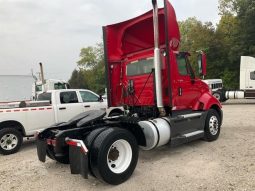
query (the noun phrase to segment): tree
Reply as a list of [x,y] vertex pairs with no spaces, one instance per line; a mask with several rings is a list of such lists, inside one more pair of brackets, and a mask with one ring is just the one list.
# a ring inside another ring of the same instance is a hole
[[86,89],[88,88],[88,84],[84,74],[84,71],[80,70],[76,70],[76,69],[72,72],[71,79],[70,77],[69,83],[72,88],[81,89]]
[[[225,71],[222,75],[225,85],[226,85],[232,88],[238,88],[239,79],[240,61],[240,56],[255,56],[255,19],[254,21],[255,13],[255,1],[251,0],[219,0],[219,9],[222,16],[219,24],[217,29],[217,33],[218,33],[224,46],[222,51],[226,57],[221,59],[225,61]],[[227,71],[227,74],[224,73]]]
[[239,81],[240,59],[241,53],[240,49],[241,45],[240,43],[239,26],[239,22],[235,15],[229,14],[227,14],[222,16],[220,21],[218,25],[216,33],[217,33],[218,37],[222,43],[222,47],[221,49],[222,55],[220,59],[222,62],[222,66],[223,64],[221,75],[220,75],[223,80],[225,87],[227,87],[231,89],[237,89],[238,87]]
[[255,18],[255,1],[253,0],[238,0],[240,1],[235,0],[237,1],[237,17],[240,23],[239,28],[240,35],[240,39],[242,50],[242,54],[244,55],[255,56]]
[[198,53],[195,53],[199,50],[201,50],[206,51],[207,55],[207,63],[208,68],[207,73],[207,78],[219,78],[222,70],[222,64],[220,60],[217,58],[221,57],[221,51],[218,50],[220,50],[222,46],[221,42],[218,38],[215,31],[215,28],[211,22],[201,23],[203,22],[199,21],[195,18],[188,18],[187,20],[180,22],[179,23],[181,34],[181,51],[187,51],[191,53],[191,58],[190,58],[192,65],[193,63],[193,68],[197,68],[197,57]]
[[75,69],[72,73],[71,77],[68,82],[72,88],[77,88],[78,84],[78,70]]
[[98,93],[99,94],[103,94],[105,90],[106,85],[105,82],[105,71],[104,62],[103,45],[104,44],[100,43],[95,46],[91,46],[87,47],[81,49],[80,55],[80,59],[77,63],[78,70],[74,70],[72,74],[71,78],[69,81],[71,87],[78,88],[84,88],[89,89]]
[[222,15],[236,15],[237,13],[238,6],[237,5],[239,0],[219,0],[219,14]]

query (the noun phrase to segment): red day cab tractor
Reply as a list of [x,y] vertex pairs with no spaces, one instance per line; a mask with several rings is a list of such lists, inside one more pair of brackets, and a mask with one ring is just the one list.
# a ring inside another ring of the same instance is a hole
[[[105,55],[105,63],[107,79],[107,98],[109,107],[123,106],[125,110],[124,115],[105,118],[105,111],[96,110],[83,113],[65,123],[57,124],[37,134],[37,152],[40,161],[45,162],[47,156],[52,159],[64,163],[70,163],[70,169],[72,174],[81,174],[85,179],[90,174],[110,184],[119,184],[127,180],[132,174],[137,164],[139,149],[150,150],[168,144],[173,146],[202,138],[208,141],[214,141],[219,137],[222,120],[222,112],[220,102],[210,94],[208,86],[198,78],[195,75],[188,59],[190,53],[184,52],[178,52],[180,37],[179,30],[174,10],[170,3],[166,0],[164,2],[164,8],[158,9],[156,0],[152,0],[153,10],[137,17],[120,23],[103,27]],[[198,58],[201,73],[205,74],[206,57],[202,53]]]

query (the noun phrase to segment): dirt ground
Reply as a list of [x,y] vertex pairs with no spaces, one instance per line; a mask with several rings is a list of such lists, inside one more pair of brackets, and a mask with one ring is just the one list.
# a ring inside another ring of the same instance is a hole
[[126,190],[139,191],[170,190],[174,190],[178,191],[183,190],[214,190],[212,191],[234,190],[251,191],[255,189],[255,100],[244,100],[242,101],[228,101],[223,105],[224,119],[220,137],[217,141],[208,143],[200,140],[174,148],[165,146],[155,150],[145,152],[141,150],[138,164],[133,174],[129,180],[122,184],[117,186],[108,185],[90,176],[88,180],[83,179],[80,175],[70,175],[69,165],[63,165],[48,159],[45,164],[38,161],[36,153],[36,149],[34,141],[26,141],[19,153],[7,156],[0,155],[0,191],[19,190],[52,190],[56,191],[97,190]]

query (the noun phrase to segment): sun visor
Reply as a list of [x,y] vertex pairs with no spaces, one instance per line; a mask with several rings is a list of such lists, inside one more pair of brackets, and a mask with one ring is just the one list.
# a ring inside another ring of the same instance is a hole
[[[104,27],[104,35],[105,45],[107,49],[107,58],[108,62],[118,61],[127,55],[133,53],[144,50],[149,49],[154,47],[153,19],[153,11],[148,12],[135,18],[116,24],[110,25]],[[170,48],[173,50],[177,50],[179,46],[180,38],[180,34],[178,24],[176,20],[175,12],[171,4],[167,0],[166,6],[168,29],[168,36]],[[166,45],[165,38],[166,40],[165,31],[165,13],[164,8],[158,9],[159,29],[159,41],[160,45]]]

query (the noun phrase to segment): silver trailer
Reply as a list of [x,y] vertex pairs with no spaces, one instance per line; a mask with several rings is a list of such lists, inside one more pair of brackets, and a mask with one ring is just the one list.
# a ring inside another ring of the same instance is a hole
[[218,79],[204,80],[205,83],[207,83],[212,92],[212,93],[219,101],[223,102],[229,99],[255,99],[255,59],[254,57],[246,56],[241,56],[240,65],[240,86],[239,90],[227,90],[223,88],[223,84],[221,79]]
[[0,75],[0,102],[9,102],[16,101],[31,100],[32,98],[32,84],[33,86],[35,80],[34,79],[32,76],[33,75]]
[[255,98],[255,58],[248,56],[241,56],[240,71],[240,90],[231,91],[226,91],[225,94],[226,99],[244,99]]

